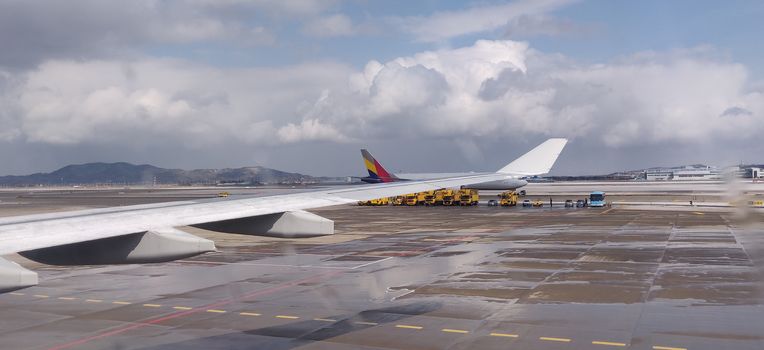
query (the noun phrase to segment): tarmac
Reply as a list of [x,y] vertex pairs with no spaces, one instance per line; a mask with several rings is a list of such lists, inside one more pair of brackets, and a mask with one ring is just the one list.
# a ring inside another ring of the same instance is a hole
[[[215,240],[220,252],[164,264],[63,267],[42,265],[16,257],[9,257],[40,273],[41,285],[0,296],[0,349],[553,349],[650,349],[655,350],[764,349],[764,244],[761,215],[699,208],[601,208],[443,207],[363,207],[348,205],[310,211],[336,221],[334,236],[291,240],[223,234],[184,227],[189,232]],[[0,191],[0,215],[144,203],[214,196],[218,189],[138,190]],[[529,198],[577,199],[598,186],[583,184],[579,190],[553,194],[555,186],[528,185]],[[292,189],[232,189],[233,195],[281,193]],[[700,192],[663,192],[661,200],[685,201]],[[628,189],[626,196],[655,196]],[[708,191],[709,200],[719,200],[717,191]]]

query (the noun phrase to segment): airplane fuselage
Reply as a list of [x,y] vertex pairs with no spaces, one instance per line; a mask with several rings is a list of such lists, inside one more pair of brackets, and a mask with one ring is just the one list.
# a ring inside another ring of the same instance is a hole
[[[361,181],[368,183],[378,183],[402,181],[410,181],[435,179],[453,176],[467,175],[470,173],[424,173],[422,174],[396,174],[396,178],[362,177]],[[462,188],[466,188],[480,190],[500,190],[504,191],[509,190],[513,190],[527,185],[527,181],[516,178],[510,178],[508,179],[488,182],[466,185],[462,186]]]

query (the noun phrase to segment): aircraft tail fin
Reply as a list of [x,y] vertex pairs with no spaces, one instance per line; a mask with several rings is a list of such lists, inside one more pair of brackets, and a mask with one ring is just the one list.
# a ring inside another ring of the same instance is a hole
[[502,173],[525,176],[540,175],[548,173],[556,161],[566,144],[568,140],[564,138],[551,138],[549,139],[497,171],[498,173]]
[[394,174],[389,173],[378,161],[377,162],[374,158],[366,149],[362,149],[361,151],[364,161],[366,167],[369,174],[369,177],[379,179],[383,182],[392,182],[398,179]]

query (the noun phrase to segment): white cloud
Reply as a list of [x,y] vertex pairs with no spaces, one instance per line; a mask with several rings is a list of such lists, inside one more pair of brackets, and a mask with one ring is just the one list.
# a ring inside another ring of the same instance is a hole
[[[14,135],[32,142],[56,144],[140,142],[151,143],[157,137],[175,139],[200,145],[234,141],[255,144],[271,144],[280,142],[277,129],[301,120],[300,106],[320,95],[323,90],[344,88],[350,70],[343,66],[329,63],[268,69],[218,69],[175,60],[154,60],[148,59],[132,62],[95,61],[88,62],[52,61],[27,74],[25,81],[14,86],[5,96],[18,96],[17,100],[3,109],[13,109],[18,117],[5,128],[20,130]],[[307,135],[314,138],[325,134],[319,132]],[[317,126],[308,124],[304,128]]]
[[155,45],[201,43],[214,43],[242,47],[257,45],[270,45],[276,42],[275,35],[266,26],[271,18],[314,16],[334,5],[334,1],[258,1],[252,2],[230,1],[196,1],[184,2],[153,0],[133,1],[115,1],[74,0],[65,2],[48,2],[22,1],[0,2],[0,43],[4,43],[0,55],[0,66],[30,68],[48,60],[63,59],[81,59],[124,57],[135,54],[149,46]]
[[303,27],[302,32],[306,35],[316,37],[332,37],[351,36],[357,34],[357,30],[354,26],[351,19],[347,16],[342,14],[336,14],[314,19],[309,22]]
[[45,144],[150,144],[172,140],[189,148],[228,144],[273,145],[314,141],[339,142],[386,139],[428,141],[438,139],[458,140],[462,151],[477,155],[473,140],[496,140],[565,136],[613,148],[673,144],[723,144],[731,140],[756,140],[764,130],[764,94],[749,89],[753,85],[744,66],[709,56],[707,49],[645,54],[639,53],[616,62],[583,66],[558,55],[548,55],[529,48],[527,43],[510,41],[477,41],[473,46],[424,52],[383,62],[371,61],[361,70],[327,62],[274,68],[218,68],[176,60],[143,59],[132,61],[50,61],[25,74],[0,73],[0,120],[4,125],[0,140],[23,140]]
[[428,16],[417,16],[398,18],[393,18],[392,22],[407,32],[413,34],[416,40],[424,42],[441,42],[454,37],[497,30],[506,27],[509,22],[518,18],[543,14],[554,10],[573,2],[569,0],[519,0],[507,4],[478,6],[463,10],[438,12]]
[[[424,52],[412,56],[396,58],[384,64],[374,61],[350,78],[351,92],[333,91],[318,109],[311,110],[312,115],[331,125],[344,134],[378,138],[389,135],[406,138],[461,137],[487,137],[495,139],[520,135],[564,136],[594,140],[611,147],[669,143],[693,143],[753,137],[764,130],[764,100],[761,93],[747,90],[750,82],[744,66],[709,57],[706,50],[689,50],[647,55],[641,53],[615,63],[581,66],[560,57],[529,50],[526,43],[507,41],[478,41],[472,47]],[[731,108],[747,112],[722,117]]]
[[292,123],[280,128],[277,133],[280,141],[287,143],[293,143],[307,141],[347,142],[349,139],[332,126],[326,125],[315,119],[307,119],[298,124]]

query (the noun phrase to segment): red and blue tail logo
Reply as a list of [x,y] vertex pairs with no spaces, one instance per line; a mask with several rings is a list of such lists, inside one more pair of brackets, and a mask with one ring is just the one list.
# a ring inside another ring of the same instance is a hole
[[372,182],[376,183],[383,182],[394,182],[399,180],[396,176],[386,171],[382,165],[374,159],[374,158],[366,149],[362,149],[361,151],[364,161],[366,167],[369,174],[369,177],[361,179],[366,182]]

